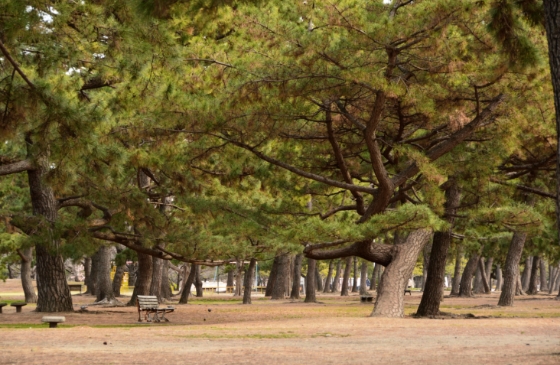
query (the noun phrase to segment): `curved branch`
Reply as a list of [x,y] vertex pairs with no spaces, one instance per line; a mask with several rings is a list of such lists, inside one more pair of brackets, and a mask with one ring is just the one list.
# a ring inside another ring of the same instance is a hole
[[32,170],[36,169],[35,168],[33,164],[30,160],[23,160],[21,161],[15,162],[7,164],[1,165],[0,166],[0,176],[13,174],[16,173]]

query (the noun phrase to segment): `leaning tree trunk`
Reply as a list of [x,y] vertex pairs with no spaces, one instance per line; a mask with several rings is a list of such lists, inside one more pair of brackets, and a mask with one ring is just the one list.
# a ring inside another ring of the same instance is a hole
[[360,286],[359,291],[360,295],[364,295],[367,294],[367,281],[368,263],[366,260],[362,260],[360,276]]
[[280,260],[279,256],[276,256],[273,261],[272,265],[265,292],[265,296],[272,296],[272,294],[276,280],[276,278],[278,270],[279,260]]
[[491,289],[489,283],[487,279],[490,276],[486,274],[486,269],[485,264],[483,259],[482,257],[479,261],[479,268],[481,275],[481,281],[483,288],[483,292],[488,295],[491,291]]
[[534,257],[530,256],[526,258],[525,263],[524,269],[521,276],[522,288],[526,293],[527,289],[528,291],[531,274],[533,258]]
[[479,258],[480,258],[478,254],[472,254],[464,269],[461,279],[459,294],[459,297],[473,297],[472,290],[472,284],[471,286],[473,276],[478,264]]
[[182,290],[182,293],[179,302],[179,304],[188,304],[188,300],[191,294],[191,289],[195,279],[197,265],[193,263],[191,266],[190,271],[184,286]]
[[539,262],[541,263],[539,264],[540,270],[540,290],[544,292],[547,291],[549,286],[547,280],[546,266],[547,266],[545,261],[542,257]]
[[335,276],[333,280],[332,291],[332,293],[336,293],[339,292],[340,284],[340,279],[342,272],[342,261],[340,258],[337,263],[337,267]]
[[358,274],[358,267],[357,263],[358,259],[355,255],[353,258],[353,279],[352,292],[358,292],[358,282],[357,278]]
[[[245,274],[244,287],[243,304],[251,304],[251,295],[253,284],[253,279],[255,274],[256,262],[257,262],[255,258],[251,258],[248,268]],[[300,261],[300,271],[301,269],[301,259]],[[299,295],[299,290],[298,293]]]
[[341,291],[341,296],[348,296],[348,284],[350,277],[352,261],[352,257],[350,256],[345,259],[345,266]]
[[540,267],[540,257],[538,256],[534,256],[532,262],[531,274],[530,277],[529,284],[527,292],[528,295],[536,295],[539,291],[537,287],[538,285],[539,273],[538,271]]
[[396,244],[391,247],[392,253],[392,259],[385,269],[377,291],[377,295],[374,309],[371,316],[382,317],[398,317],[400,318],[404,316],[404,291],[407,287],[408,281],[412,274],[417,259],[419,254],[432,235],[432,231],[428,229],[420,229],[410,233],[403,244]]
[[332,277],[333,265],[334,261],[331,259],[330,261],[329,259],[329,264],[327,276],[325,282],[324,288],[323,289],[323,293],[326,293],[331,291],[332,290],[332,286],[331,280],[332,282]]
[[306,287],[305,294],[305,298],[304,303],[316,303],[316,282],[315,284],[316,276],[314,275],[316,268],[316,260],[312,259],[308,259],[308,268],[305,283]]
[[449,294],[453,296],[457,296],[459,295],[459,291],[461,279],[461,263],[463,256],[463,247],[460,245],[458,245],[455,259],[454,276],[453,275],[451,294]]
[[25,303],[37,303],[37,295],[36,295],[31,276],[31,267],[33,255],[32,254],[32,247],[29,248],[18,250],[21,260],[21,273],[20,271],[22,286],[25,297]]
[[96,255],[98,256],[98,263],[97,276],[96,280],[98,284],[96,302],[102,302],[100,301],[112,303],[116,300],[114,295],[113,290],[112,282],[110,277],[111,269],[111,248],[106,246],[100,246]]
[[116,269],[112,284],[112,289],[115,297],[120,297],[121,295],[120,290],[121,292],[122,283],[124,275],[126,269],[126,265],[121,265],[116,268]]
[[460,191],[455,183],[451,183],[446,192],[445,214],[450,225],[449,229],[445,231],[439,231],[434,234],[429,260],[426,284],[424,290],[421,301],[416,314],[419,316],[429,316],[439,314],[439,309],[444,289],[444,280],[447,255],[452,240],[451,233],[451,229],[454,222],[454,217],[460,202]]
[[131,298],[127,305],[132,306],[136,306],[137,295],[150,295],[150,290],[152,278],[153,264],[152,256],[138,252],[137,251],[138,263],[138,268],[136,274],[136,280],[133,293]]
[[504,281],[500,297],[498,303],[499,306],[512,306],[514,301],[519,273],[519,262],[527,236],[527,234],[523,232],[515,232],[514,234],[509,248],[504,267],[503,279]]
[[[283,255],[278,256],[278,262],[275,281],[272,292],[271,297],[272,300],[284,299],[285,295],[285,290],[286,282],[289,266],[289,255],[285,254],[281,254]],[[310,274],[314,277],[314,271]]]
[[290,299],[299,299],[300,297],[300,284],[302,264],[303,254],[299,254],[295,256],[294,263],[294,267],[292,284],[292,288],[290,296]]

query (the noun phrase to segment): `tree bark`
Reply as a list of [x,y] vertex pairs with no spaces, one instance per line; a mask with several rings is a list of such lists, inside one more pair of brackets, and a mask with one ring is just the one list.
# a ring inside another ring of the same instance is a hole
[[319,261],[317,261],[316,266],[316,271],[315,269],[316,277],[317,291],[321,292],[322,290],[323,292],[323,281],[321,275],[320,276],[318,265],[319,267]]
[[501,291],[502,289],[502,285],[503,283],[501,266],[502,265],[498,264],[496,266],[496,291]]
[[149,295],[156,296],[158,299],[158,303],[162,303],[163,300],[161,292],[163,275],[164,261],[163,259],[152,257],[152,276],[150,288]]
[[370,290],[376,290],[378,278],[380,274],[381,265],[376,263],[375,262],[370,285]]
[[304,303],[316,303],[316,285],[315,281],[316,279],[314,273],[316,269],[316,260],[312,259],[308,259],[308,267],[307,274],[305,282],[306,286],[305,297]]
[[191,289],[195,279],[197,265],[193,263],[191,266],[190,271],[184,286],[182,292],[179,302],[179,304],[188,304],[188,300],[191,295]]
[[540,272],[540,290],[544,292],[547,291],[549,286],[547,280],[546,266],[547,266],[545,261],[542,257],[539,262]]
[[89,294],[97,297],[97,296],[99,289],[99,283],[97,279],[98,277],[98,272],[100,268],[100,257],[99,248],[94,255],[91,256],[91,261],[90,280],[90,284],[88,287]]
[[449,186],[446,190],[445,214],[450,225],[449,231],[439,231],[434,234],[429,260],[428,267],[427,279],[423,294],[417,312],[417,316],[427,316],[439,314],[439,309],[444,290],[444,280],[447,255],[452,240],[451,233],[451,228],[454,222],[454,217],[460,202],[460,192],[458,187],[455,182],[451,182]]
[[130,300],[127,305],[132,306],[136,306],[137,295],[149,295],[151,286],[152,277],[153,263],[152,256],[138,252],[137,251],[138,263],[137,278],[132,296]]
[[110,277],[111,269],[111,248],[106,246],[100,246],[96,255],[98,256],[98,265],[96,282],[98,283],[96,302],[102,301],[113,302],[115,301],[115,297],[113,291],[112,282]]
[[422,284],[421,291],[424,292],[425,290],[426,283],[429,269],[430,259],[432,247],[431,243],[429,243],[424,247],[423,254],[423,258],[422,279]]
[[532,255],[526,258],[525,263],[524,269],[522,273],[521,279],[523,291],[527,291],[529,287],[529,285],[531,274],[533,259]]
[[553,268],[553,270],[550,270],[551,274],[551,278],[549,286],[549,293],[547,294],[552,294],[556,286],[556,284],[560,275],[560,269],[558,268]]
[[324,286],[323,291],[323,293],[327,293],[331,291],[332,289],[332,282],[331,284],[332,278],[333,266],[334,260],[330,259],[332,260],[329,260],[329,264],[328,271]]
[[484,257],[479,258],[479,263],[477,267],[475,272],[475,276],[473,286],[473,293],[476,294],[481,294],[485,292],[482,280],[482,273],[480,267],[480,262],[482,262],[482,267],[484,267]]
[[341,296],[348,296],[348,288],[349,284],[348,284],[350,277],[352,265],[352,257],[350,256],[345,259],[345,266],[341,291]]
[[295,256],[294,261],[294,267],[292,284],[292,288],[290,296],[290,299],[299,299],[300,297],[300,285],[301,273],[303,254],[299,254]]
[[120,297],[121,295],[120,290],[121,292],[122,283],[124,275],[126,269],[126,265],[121,265],[116,268],[115,274],[113,279],[112,286],[113,293],[115,297]]
[[481,275],[481,281],[483,288],[483,293],[488,294],[490,294],[491,290],[490,286],[487,279],[488,277],[486,273],[485,263],[483,258],[482,257],[479,261],[479,268]]
[[334,279],[333,278],[332,293],[336,293],[339,292],[340,284],[340,279],[342,272],[342,260],[338,260],[337,265],[337,267]]
[[[257,262],[255,258],[251,258],[248,268],[245,274],[244,287],[243,304],[251,304],[251,295],[253,284],[253,279],[255,274],[256,262]],[[301,270],[301,260],[300,262],[300,272]],[[298,289],[298,295],[299,293],[299,287]]]
[[279,260],[280,260],[279,256],[276,256],[273,261],[267,285],[265,292],[265,296],[272,296],[272,294],[276,280],[277,272],[278,272]]
[[[285,254],[278,256],[278,263],[277,267],[276,278],[272,292],[271,299],[274,300],[284,299],[285,295],[285,289],[287,276],[289,268],[289,255]],[[314,277],[314,272],[311,272],[312,277]]]
[[[196,297],[203,297],[203,286],[201,278],[200,269],[201,271],[201,265],[196,265],[194,283],[196,291]],[[244,269],[241,265],[240,270]],[[241,283],[239,286],[241,290]],[[240,279],[241,275],[239,275]]]
[[458,245],[455,260],[454,276],[452,282],[451,296],[457,296],[459,295],[459,291],[461,279],[461,263],[463,256],[463,247],[460,245]]
[[461,280],[460,288],[459,293],[459,297],[473,297],[472,288],[472,280],[474,273],[477,268],[479,259],[480,258],[478,254],[472,254],[464,269]]
[[85,257],[84,260],[84,283],[86,286],[86,290],[85,294],[89,294],[91,282],[91,258],[89,257]]
[[404,290],[406,289],[408,281],[412,274],[417,259],[419,254],[432,235],[432,231],[428,229],[420,229],[410,233],[406,239],[404,244],[397,244],[393,245],[392,256],[393,258],[391,262],[385,269],[379,287],[372,316],[379,317],[391,317],[402,318],[404,315]]
[[367,294],[367,279],[368,267],[368,263],[366,260],[362,260],[360,276],[360,286],[359,291],[360,295],[364,295]]
[[22,286],[25,297],[25,303],[37,303],[37,298],[31,277],[31,266],[33,255],[33,249],[31,247],[17,251],[21,259],[21,273],[20,271]]
[[509,248],[504,267],[503,279],[504,281],[500,297],[498,303],[499,306],[511,306],[513,305],[519,273],[519,261],[521,257],[524,245],[527,238],[527,234],[523,232],[515,232],[514,234]]
[[527,292],[528,295],[536,295],[538,292],[538,285],[540,262],[540,257],[538,256],[534,256],[532,260],[532,267],[531,272],[528,289]]
[[358,260],[356,256],[354,256],[353,259],[353,279],[352,292],[358,292],[358,279],[357,281],[358,275],[358,267],[357,260]]

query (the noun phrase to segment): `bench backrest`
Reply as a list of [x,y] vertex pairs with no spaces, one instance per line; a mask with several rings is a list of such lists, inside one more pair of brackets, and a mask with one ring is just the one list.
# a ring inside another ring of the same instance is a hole
[[154,309],[158,308],[159,305],[158,300],[156,296],[144,296],[138,295],[137,298],[137,305],[139,309]]

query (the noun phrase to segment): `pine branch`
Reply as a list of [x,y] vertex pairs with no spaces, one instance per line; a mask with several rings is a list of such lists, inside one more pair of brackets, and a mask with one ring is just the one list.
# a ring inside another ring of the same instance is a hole
[[13,174],[16,173],[27,171],[34,170],[35,168],[33,164],[30,160],[24,160],[15,162],[7,164],[1,165],[0,166],[0,176]]

